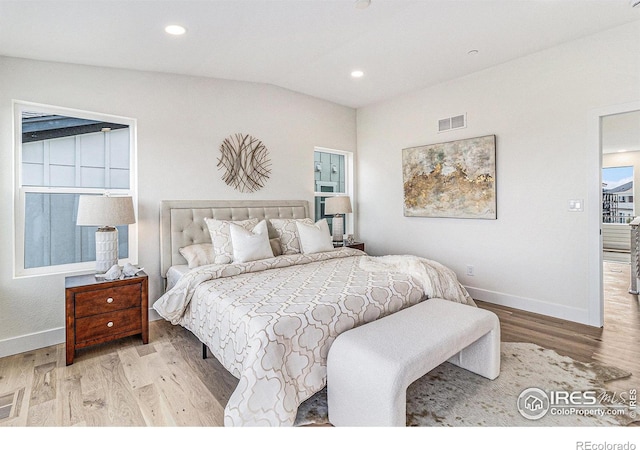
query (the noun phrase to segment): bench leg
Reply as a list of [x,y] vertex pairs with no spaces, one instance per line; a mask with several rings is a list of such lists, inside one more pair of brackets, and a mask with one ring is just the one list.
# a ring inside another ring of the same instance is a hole
[[482,376],[491,380],[496,379],[500,372],[500,328],[498,322],[492,330],[464,349],[449,359],[448,361],[457,366]]
[[357,348],[349,349],[351,342],[342,340],[334,343],[328,356],[327,375],[327,393],[329,420],[334,426],[393,426],[402,427],[406,426],[406,391],[408,384],[405,374],[400,368],[387,366],[387,361],[379,360],[375,356],[363,354]]

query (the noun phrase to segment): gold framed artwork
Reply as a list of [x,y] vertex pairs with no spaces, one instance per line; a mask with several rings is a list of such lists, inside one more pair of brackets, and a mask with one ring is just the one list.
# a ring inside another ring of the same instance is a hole
[[403,149],[402,157],[404,192],[404,216],[410,216],[447,218],[497,219],[496,184],[496,135],[478,137]]

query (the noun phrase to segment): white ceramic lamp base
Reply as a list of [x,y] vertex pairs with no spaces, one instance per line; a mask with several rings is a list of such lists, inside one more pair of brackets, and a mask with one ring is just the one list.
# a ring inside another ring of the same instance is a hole
[[114,265],[118,264],[118,230],[113,227],[102,227],[97,230],[95,235],[96,245],[96,269],[97,273],[105,273]]
[[333,242],[338,242],[342,243],[344,239],[344,218],[340,215],[335,215],[332,221]]

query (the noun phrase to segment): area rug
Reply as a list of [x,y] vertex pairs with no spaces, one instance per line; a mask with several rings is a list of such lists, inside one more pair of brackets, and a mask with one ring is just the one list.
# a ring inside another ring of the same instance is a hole
[[[501,372],[496,380],[491,381],[448,363],[444,363],[410,385],[407,391],[407,426],[572,426],[626,426],[638,420],[636,413],[628,399],[633,399],[637,386],[625,386],[625,390],[612,390],[607,387],[607,382],[628,377],[630,373],[617,368],[596,363],[582,363],[561,355],[551,350],[527,343],[502,343],[501,354]],[[325,389],[311,397],[300,406],[295,425],[329,424]],[[547,412],[541,417],[533,419],[531,413],[522,407],[526,396],[523,391],[530,392],[535,393],[543,392],[551,398],[546,406]]]

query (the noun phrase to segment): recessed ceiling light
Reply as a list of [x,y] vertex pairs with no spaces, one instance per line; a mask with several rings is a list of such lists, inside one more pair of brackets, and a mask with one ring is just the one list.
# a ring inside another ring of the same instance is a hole
[[360,78],[364,76],[364,72],[360,70],[355,70],[351,72],[351,76],[354,78]]
[[169,25],[165,27],[165,31],[169,34],[174,35],[181,35],[185,34],[186,30],[183,26],[177,25]]
[[355,7],[358,9],[365,9],[370,6],[371,2],[371,0],[356,0],[355,3]]

